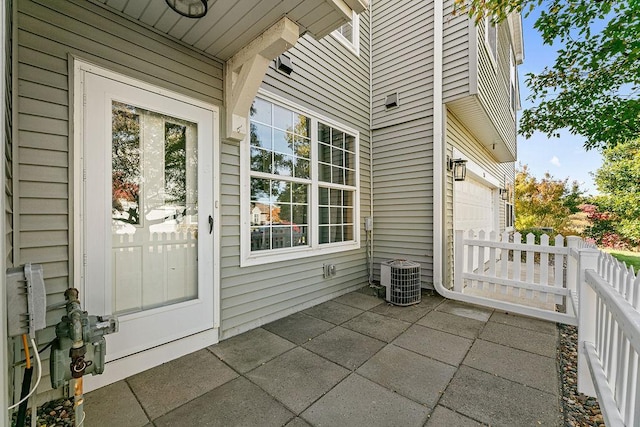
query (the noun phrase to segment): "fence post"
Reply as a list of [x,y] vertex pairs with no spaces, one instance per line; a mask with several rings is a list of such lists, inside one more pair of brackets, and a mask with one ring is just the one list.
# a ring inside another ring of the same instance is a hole
[[565,287],[569,290],[574,294],[577,292],[578,268],[578,260],[571,255],[573,251],[578,251],[579,243],[583,240],[579,237],[575,236],[567,236],[567,246],[569,249],[569,254],[567,258],[566,282]]
[[587,356],[584,347],[583,342],[589,342],[595,345],[596,339],[596,320],[597,300],[595,291],[586,283],[586,270],[597,270],[599,252],[597,249],[587,248],[579,250],[579,257],[577,265],[578,275],[578,291],[579,299],[578,322],[578,392],[591,396],[596,396],[595,389],[588,366]]
[[464,263],[464,230],[455,230],[454,251],[455,251],[454,258],[454,283],[453,290],[456,292],[463,292],[464,277],[463,279]]

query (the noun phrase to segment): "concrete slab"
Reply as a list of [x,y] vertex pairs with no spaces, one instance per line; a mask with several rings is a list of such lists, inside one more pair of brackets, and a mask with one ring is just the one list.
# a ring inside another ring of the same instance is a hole
[[553,394],[558,394],[558,376],[555,358],[546,357],[478,339],[475,342],[464,360],[463,364],[485,372],[489,373]]
[[392,426],[422,426],[427,418],[428,409],[377,384],[356,374],[352,374],[314,404],[302,414],[303,418],[313,425],[322,426],[365,426],[372,427],[379,426],[383,427]]
[[447,407],[471,418],[492,426],[562,426],[558,397],[552,394],[543,392],[463,365],[459,369],[441,399],[439,404]]
[[237,373],[227,366],[208,350],[203,349],[130,377],[126,380],[143,408],[152,420],[217,387],[237,377]]
[[485,340],[537,354],[549,357],[555,357],[557,345],[557,336],[533,331],[499,323],[492,322],[488,322],[479,337]]
[[417,324],[471,339],[475,339],[479,334],[485,324],[485,322],[465,317],[455,315],[435,310],[430,312],[418,321]]
[[304,343],[334,327],[335,325],[320,319],[301,313],[296,313],[263,326],[264,329],[280,336],[299,345]]
[[457,368],[390,344],[375,355],[355,372],[397,393],[429,407],[433,408],[456,372]]
[[311,425],[309,424],[301,418],[300,417],[296,417],[286,424],[285,427],[311,427]]
[[382,304],[384,301],[381,299],[371,295],[366,295],[360,292],[355,291],[336,298],[332,301],[343,304],[363,310],[369,310],[378,305]]
[[369,312],[365,312],[360,315],[346,322],[341,326],[377,339],[386,342],[390,342],[409,327],[410,323],[395,319],[375,313]]
[[261,328],[258,328],[223,341],[208,348],[222,360],[240,373],[245,373],[259,366],[285,352],[295,347],[295,344]]
[[492,322],[501,323],[517,327],[551,335],[557,335],[557,327],[556,323],[533,318],[505,313],[506,312],[495,311],[489,320]]
[[85,402],[84,409],[86,417],[83,425],[101,427],[124,426],[139,427],[146,426],[150,421],[139,404],[136,398],[125,381],[120,381],[85,394]]
[[413,325],[396,339],[393,344],[457,367],[462,361],[472,344],[472,340],[418,325]]
[[456,427],[479,427],[483,425],[463,415],[450,410],[442,406],[437,406],[430,416],[428,421],[425,427],[443,427],[447,426]]
[[325,321],[338,325],[343,323],[360,314],[364,311],[353,307],[331,301],[327,301],[327,302],[320,304],[305,310],[302,312],[304,313]]
[[247,374],[248,378],[282,403],[297,415],[337,384],[348,375],[349,371],[305,349],[299,347],[280,356]]
[[384,342],[344,328],[339,326],[332,329],[308,342],[303,347],[348,369],[353,370],[359,367],[373,355],[385,346]]
[[218,426],[222,427],[233,426],[282,426],[294,417],[294,414],[287,410],[284,406],[248,380],[241,377],[209,392],[168,414],[154,421],[155,427],[192,426]]
[[490,309],[472,305],[451,300],[447,300],[436,308],[440,311],[455,315],[469,318],[484,322],[488,321],[493,311]]
[[387,303],[382,304],[375,307],[371,311],[385,316],[412,323],[421,318],[440,304],[442,303],[443,299],[438,296],[430,296],[423,293],[421,302],[418,304],[403,307],[401,306],[397,306]]

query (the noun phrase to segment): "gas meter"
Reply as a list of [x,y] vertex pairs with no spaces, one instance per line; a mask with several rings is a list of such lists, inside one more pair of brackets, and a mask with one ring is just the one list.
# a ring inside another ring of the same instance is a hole
[[51,383],[53,388],[58,388],[71,379],[77,379],[86,374],[97,375],[103,373],[105,360],[106,346],[104,335],[117,332],[118,328],[117,318],[112,316],[93,316],[81,310],[78,298],[78,289],[70,288],[65,293],[67,313],[56,326],[56,338],[51,348],[50,367]]

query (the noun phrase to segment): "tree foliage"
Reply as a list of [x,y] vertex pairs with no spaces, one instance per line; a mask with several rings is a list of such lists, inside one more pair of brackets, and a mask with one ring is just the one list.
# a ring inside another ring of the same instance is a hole
[[[600,238],[600,232],[606,228],[605,232],[618,234],[621,240],[632,246],[640,246],[640,138],[603,150],[603,164],[594,175],[596,184],[601,195],[593,198],[592,203],[597,207],[597,211],[602,217],[595,217],[590,232],[596,239]],[[608,222],[605,224],[598,224],[601,222]]]
[[566,128],[570,133],[585,137],[585,149],[611,147],[640,136],[640,0],[455,0],[456,8],[467,12],[478,22],[486,16],[491,16],[495,22],[505,19],[508,14],[515,11],[527,15],[535,9],[541,11],[534,25],[540,33],[545,44],[560,46],[554,65],[545,67],[539,74],[527,74],[526,83],[531,90],[530,100],[535,106],[523,112],[520,122],[520,133],[529,138],[537,130],[550,136],[558,136],[560,130]]
[[583,192],[577,182],[569,183],[568,179],[562,180],[555,179],[548,172],[540,179],[534,177],[526,165],[516,170],[515,194],[516,229],[521,230],[544,227],[553,228],[555,232],[566,234],[571,233],[570,222],[570,216],[579,210],[578,206],[583,203]]

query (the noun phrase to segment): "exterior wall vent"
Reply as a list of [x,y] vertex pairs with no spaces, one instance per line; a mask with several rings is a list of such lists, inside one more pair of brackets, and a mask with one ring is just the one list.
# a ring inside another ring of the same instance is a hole
[[386,289],[386,300],[393,305],[406,306],[419,303],[421,300],[421,285],[420,276],[421,278],[420,264],[412,261],[397,259],[381,263],[381,283]]
[[293,65],[290,57],[286,55],[282,54],[283,55],[279,55],[276,59],[276,69],[284,74],[289,75],[292,73],[293,69]]
[[396,92],[386,96],[385,101],[385,107],[386,109],[390,109],[395,108],[399,106],[398,93]]

